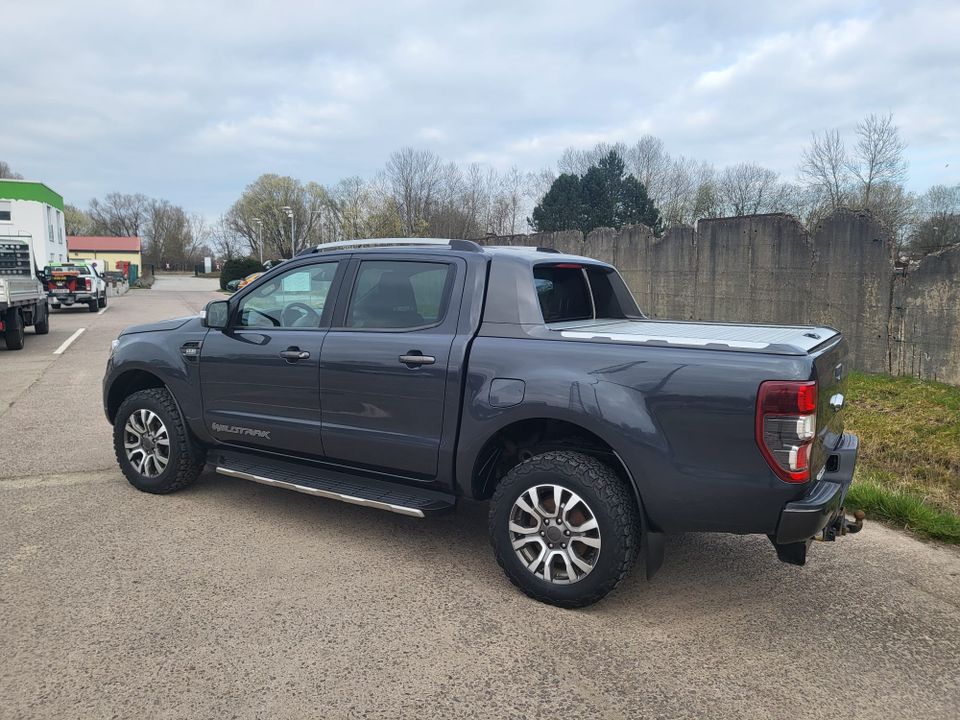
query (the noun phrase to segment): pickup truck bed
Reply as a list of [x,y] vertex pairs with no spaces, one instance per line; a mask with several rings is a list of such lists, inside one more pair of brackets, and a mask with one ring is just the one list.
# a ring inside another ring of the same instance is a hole
[[8,350],[20,350],[24,345],[24,327],[33,326],[37,334],[46,334],[49,330],[49,315],[42,285],[35,275],[33,262],[29,245],[26,241],[13,238],[0,239],[0,333],[3,337]]
[[644,319],[622,320],[599,320],[553,323],[550,328],[561,331],[563,337],[570,338],[642,344],[694,347],[748,351],[790,355],[805,355],[816,347],[840,336],[833,328],[805,326],[779,326],[744,324],[664,321]]
[[229,299],[210,303],[203,316],[127,328],[115,342],[104,379],[104,403],[121,469],[136,488],[162,494],[193,483],[206,461],[225,475],[417,517],[449,508],[461,497],[490,501],[490,539],[509,580],[536,599],[572,608],[594,602],[618,584],[641,549],[651,576],[662,560],[662,533],[701,531],[768,534],[781,560],[803,565],[813,536],[831,539],[848,528],[842,504],[856,464],[857,439],[843,431],[847,344],[834,328],[661,321],[644,318],[616,269],[598,261],[542,249],[481,248],[471,242],[418,240],[361,242],[386,247],[322,247],[273,268]]

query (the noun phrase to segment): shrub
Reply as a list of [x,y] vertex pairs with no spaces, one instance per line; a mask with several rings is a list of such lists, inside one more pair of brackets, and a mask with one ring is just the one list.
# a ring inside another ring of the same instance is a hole
[[253,258],[237,258],[226,261],[220,271],[220,289],[225,290],[228,282],[235,279],[241,279],[250,274],[261,271],[264,269],[261,263],[257,260]]

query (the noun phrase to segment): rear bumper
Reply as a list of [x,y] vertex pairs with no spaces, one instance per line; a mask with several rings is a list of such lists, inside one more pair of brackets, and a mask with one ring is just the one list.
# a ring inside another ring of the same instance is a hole
[[94,299],[98,296],[92,293],[84,292],[83,293],[61,294],[56,294],[48,293],[48,301],[53,304],[71,305],[78,303],[87,303]]
[[804,497],[787,504],[781,514],[774,540],[776,544],[802,543],[812,538],[822,531],[842,510],[847,491],[852,481],[857,458],[859,443],[858,437],[852,434],[844,434],[838,446],[828,457],[828,471],[812,486]]

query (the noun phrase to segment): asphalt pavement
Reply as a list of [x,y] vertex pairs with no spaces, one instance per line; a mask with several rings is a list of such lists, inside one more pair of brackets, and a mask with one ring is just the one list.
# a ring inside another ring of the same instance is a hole
[[486,540],[484,504],[468,503],[440,518],[417,520],[209,474],[188,490],[162,497],[139,493],[126,483],[112,457],[111,430],[101,410],[100,383],[111,341],[125,325],[195,313],[216,294],[214,282],[190,277],[161,277],[154,288],[112,298],[102,315],[79,310],[54,312],[49,336],[27,335],[24,351],[0,351],[0,718],[364,718],[838,718],[960,718],[960,553],[869,522],[861,534],[814,546],[806,568],[779,564],[766,538],[696,534],[668,538],[665,566],[651,583],[638,571],[609,598],[586,610],[562,610],[529,601],[502,576]]

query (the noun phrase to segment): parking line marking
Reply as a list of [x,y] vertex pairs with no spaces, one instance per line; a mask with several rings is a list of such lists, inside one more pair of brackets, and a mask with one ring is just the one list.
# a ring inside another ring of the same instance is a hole
[[82,327],[77,330],[66,340],[53,352],[54,355],[58,355],[63,354],[70,345],[84,332],[85,328]]
[[97,315],[102,315],[108,308],[109,307],[104,307],[104,308],[99,310],[97,313]]

